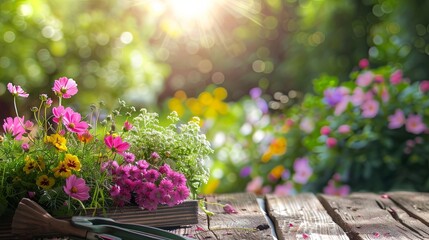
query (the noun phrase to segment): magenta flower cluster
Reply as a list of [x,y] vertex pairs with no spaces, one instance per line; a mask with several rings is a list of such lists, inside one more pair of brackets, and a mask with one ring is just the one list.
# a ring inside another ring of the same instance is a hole
[[156,210],[159,204],[164,205],[173,206],[181,203],[189,197],[190,192],[186,184],[187,181],[184,175],[171,169],[169,165],[165,164],[157,168],[153,167],[145,160],[141,160],[135,161],[134,154],[127,152],[122,153],[124,160],[121,165],[116,161],[112,160],[103,164],[102,171],[107,171],[112,177],[112,185],[110,189],[110,194],[116,205],[123,206],[131,203],[135,203],[140,207],[150,210]]

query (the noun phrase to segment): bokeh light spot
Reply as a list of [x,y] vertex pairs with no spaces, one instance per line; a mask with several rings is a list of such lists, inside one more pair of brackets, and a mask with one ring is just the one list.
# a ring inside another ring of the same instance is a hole
[[202,73],[208,73],[213,70],[213,65],[211,61],[207,59],[203,59],[205,60],[200,61],[198,65],[198,70]]
[[256,73],[260,73],[264,71],[265,69],[265,65],[264,61],[260,60],[257,60],[253,62],[252,67],[253,71],[258,72]]
[[221,72],[215,72],[214,74],[213,72],[212,78],[212,82],[216,84],[221,84],[225,81],[225,77],[223,73]]
[[132,33],[128,32],[123,32],[120,37],[120,41],[125,44],[129,44],[133,41],[133,37]]

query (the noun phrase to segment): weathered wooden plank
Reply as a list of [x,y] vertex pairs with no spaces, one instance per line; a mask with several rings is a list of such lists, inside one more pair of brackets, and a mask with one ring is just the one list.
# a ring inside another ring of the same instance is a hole
[[[245,239],[249,240],[253,239],[257,240],[268,239],[273,239],[269,225],[265,217],[265,215],[261,210],[259,206],[255,195],[248,193],[235,193],[231,194],[213,195],[207,196],[207,209],[215,213],[215,214],[208,219],[209,229],[216,235],[217,239]],[[221,204],[231,204],[238,212],[234,214],[225,213],[222,206],[216,205],[216,203]]]
[[347,233],[351,239],[425,239],[429,239],[429,228],[421,222],[411,217],[390,200],[383,195],[379,195],[371,193],[356,193],[346,197],[340,197],[323,195],[319,195],[319,199],[324,207],[326,208],[332,217]]
[[267,195],[266,197],[267,211],[275,225],[278,239],[307,239],[342,240],[349,239],[346,234],[331,218],[314,194],[309,193],[305,193],[294,196],[285,196]]
[[200,209],[198,215],[198,224],[189,225],[185,225],[175,229],[170,229],[170,231],[174,233],[179,235],[184,236],[191,238],[204,240],[216,239],[216,236],[209,229],[208,222],[208,218],[206,214]]
[[429,226],[429,193],[410,192],[406,192],[402,191],[403,192],[390,192],[385,195],[388,197],[411,216],[418,219],[428,226]]

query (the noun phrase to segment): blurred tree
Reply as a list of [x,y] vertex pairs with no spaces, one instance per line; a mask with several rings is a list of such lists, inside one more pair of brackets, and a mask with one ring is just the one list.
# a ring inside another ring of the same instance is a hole
[[144,14],[142,9],[128,1],[105,0],[83,1],[59,0],[20,1],[10,0],[0,1],[0,95],[3,102],[11,98],[5,95],[5,87],[8,82],[21,85],[26,90],[33,94],[46,93],[51,94],[50,89],[54,80],[62,76],[71,77],[77,81],[80,92],[72,102],[87,105],[103,100],[110,105],[120,97],[126,98],[137,104],[146,103],[154,103],[157,93],[161,91],[164,79],[168,75],[169,67],[155,60],[148,41],[155,28],[150,22],[150,15]]
[[[252,87],[259,86],[266,89],[271,94],[280,91],[287,92],[292,89],[304,91],[312,91],[311,80],[324,73],[338,76],[344,80],[361,58],[368,58],[377,65],[395,65],[400,68],[412,79],[420,80],[429,76],[427,65],[429,58],[429,18],[425,10],[429,7],[429,3],[416,0],[407,1],[385,0],[340,1],[334,0],[246,0],[230,1],[219,1],[217,8],[233,10],[227,11],[216,11],[204,17],[215,19],[216,24],[201,37],[199,28],[191,28],[188,32],[168,42],[163,41],[161,45],[163,60],[172,65],[172,72],[162,98],[179,89],[184,89],[191,95],[195,95],[202,91],[211,82],[229,89],[229,100],[237,100]],[[153,39],[155,45],[160,39]]]

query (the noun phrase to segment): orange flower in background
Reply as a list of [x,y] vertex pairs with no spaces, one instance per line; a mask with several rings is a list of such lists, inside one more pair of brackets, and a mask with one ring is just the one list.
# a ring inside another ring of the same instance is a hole
[[264,153],[261,159],[264,163],[268,162],[273,156],[277,156],[285,154],[287,149],[287,142],[286,138],[282,137],[281,137],[273,140],[268,148]]
[[270,173],[274,178],[279,179],[282,175],[285,169],[283,165],[278,165],[272,169]]
[[168,102],[168,106],[170,110],[177,112],[179,116],[183,116],[186,112],[186,110],[190,111],[191,115],[200,117],[204,119],[207,118],[215,118],[219,115],[223,115],[227,113],[228,109],[228,104],[223,102],[226,98],[228,94],[226,89],[222,87],[218,87],[211,91],[205,91],[199,94],[198,98],[188,98],[185,92],[181,90],[177,91],[173,97]]
[[79,134],[77,136],[78,140],[84,143],[89,143],[93,138],[93,137],[87,130],[85,133]]

